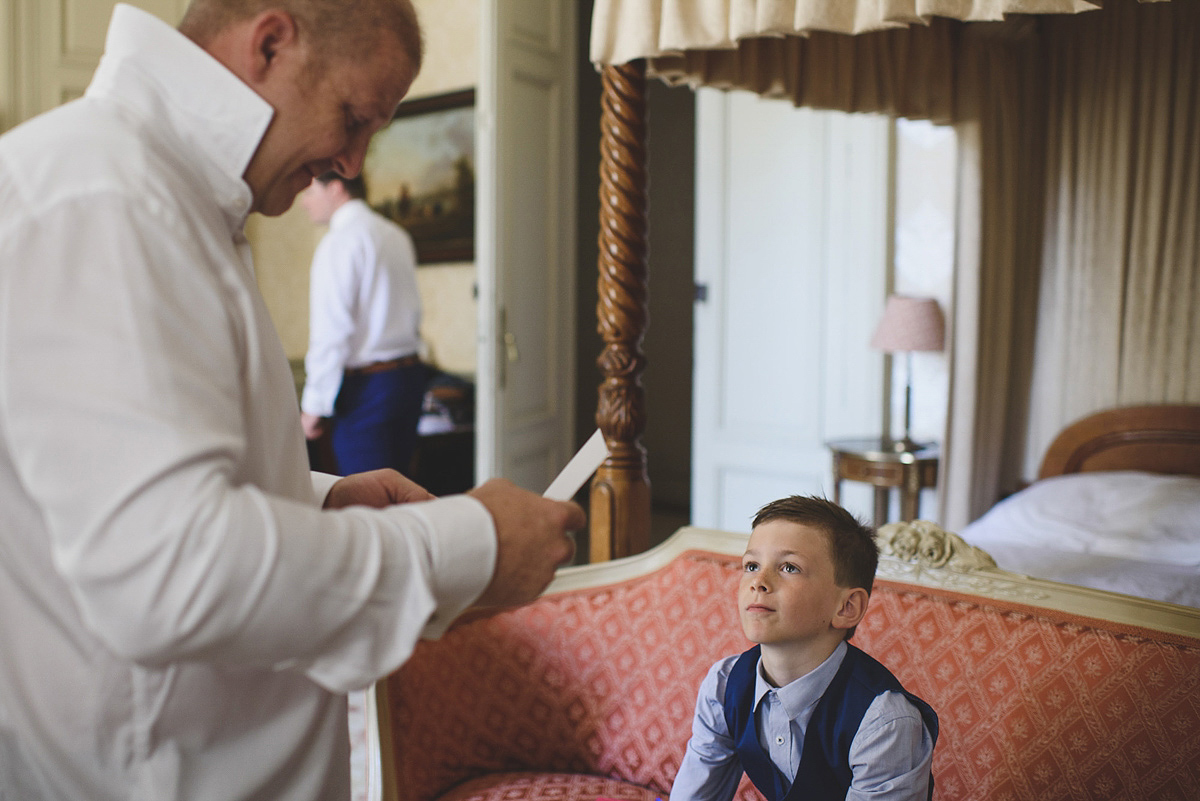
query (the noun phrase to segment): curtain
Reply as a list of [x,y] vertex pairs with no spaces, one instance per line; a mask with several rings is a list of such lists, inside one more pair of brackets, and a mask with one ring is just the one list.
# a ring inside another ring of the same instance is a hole
[[971,28],[962,47],[959,132],[959,191],[953,309],[950,324],[950,398],[940,474],[940,520],[945,527],[957,531],[989,508],[1019,472],[1028,406],[1028,391],[1032,361],[1042,219],[1041,189],[1044,175],[1044,148],[1040,141],[1046,113],[1041,41],[1036,29],[1025,24],[1000,37],[995,29]]
[[1070,26],[1047,20],[1049,107],[1055,110],[1048,123],[1047,211],[1031,410],[1024,469],[1026,477],[1033,477],[1046,447],[1061,426],[1098,409],[1135,403],[1200,402],[1200,6],[1189,2],[1142,9],[1127,3],[1111,3],[1104,13],[1082,17]]

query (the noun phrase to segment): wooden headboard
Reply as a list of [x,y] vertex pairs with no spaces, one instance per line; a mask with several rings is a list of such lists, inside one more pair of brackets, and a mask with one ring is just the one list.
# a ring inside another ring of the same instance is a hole
[[1066,427],[1050,445],[1039,470],[1039,479],[1070,473],[1119,470],[1138,470],[1158,473],[1200,476],[1200,405],[1160,404],[1123,407],[1105,410],[1087,416]]

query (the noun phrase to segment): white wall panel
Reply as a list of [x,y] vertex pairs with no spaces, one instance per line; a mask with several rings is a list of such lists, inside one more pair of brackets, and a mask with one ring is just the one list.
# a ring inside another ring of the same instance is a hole
[[557,82],[526,70],[515,70],[507,96],[508,111],[523,121],[523,134],[506,142],[512,163],[502,200],[506,208],[506,225],[501,237],[505,269],[506,297],[526,295],[531,302],[521,304],[520,312],[507,315],[507,330],[519,352],[519,359],[507,362],[505,383],[521,387],[520,393],[513,393],[507,415],[517,425],[539,425],[558,412],[560,402],[557,352],[559,348],[558,311],[557,239],[559,231],[557,196],[554,186],[559,176],[556,157],[561,145],[557,127],[560,103]]
[[510,15],[510,34],[528,47],[542,48],[551,53],[558,53],[564,40],[563,21],[563,9],[561,3],[533,2],[522,0],[511,4]]
[[[102,54],[106,32],[116,0],[6,0],[0,11],[6,22],[0,24],[0,42],[4,41],[4,24],[12,29],[5,57],[11,63],[9,85],[13,96],[7,105],[13,109],[2,119],[6,126],[35,115],[80,96],[84,93]],[[177,24],[187,6],[187,0],[128,0],[132,4],[150,12],[173,26]],[[0,68],[0,81],[4,81],[3,68]]]
[[515,2],[493,0],[482,5],[481,48],[483,68],[477,100],[477,150],[478,164],[476,258],[479,284],[479,324],[476,474],[479,479],[500,475],[534,491],[543,491],[573,451],[574,405],[568,401],[574,382],[574,220],[575,193],[574,176],[575,18],[573,6],[546,0]]
[[[834,437],[880,435],[883,417],[883,357],[866,346],[886,296],[891,250],[891,124],[887,118],[814,111],[744,93],[700,90],[697,103],[696,280],[707,287],[707,301],[696,305],[692,523],[746,531],[751,513],[768,500],[789,494],[832,494],[831,457],[825,443]],[[855,493],[848,486],[844,502],[865,517],[871,512],[869,492]]]

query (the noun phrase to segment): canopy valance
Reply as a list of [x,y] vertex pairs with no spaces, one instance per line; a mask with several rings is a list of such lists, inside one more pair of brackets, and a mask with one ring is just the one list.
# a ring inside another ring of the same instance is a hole
[[814,32],[854,34],[928,24],[936,17],[965,21],[998,21],[1012,14],[1070,14],[1098,9],[1104,0],[596,0],[592,17],[591,60],[598,64],[623,64],[638,58],[655,59],[700,50],[732,50],[747,39],[807,36]]

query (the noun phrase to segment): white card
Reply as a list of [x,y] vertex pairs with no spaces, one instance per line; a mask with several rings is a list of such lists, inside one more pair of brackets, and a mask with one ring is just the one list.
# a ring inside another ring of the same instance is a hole
[[572,458],[543,494],[546,498],[563,501],[571,500],[583,485],[605,460],[610,455],[602,433],[598,428],[588,440]]

